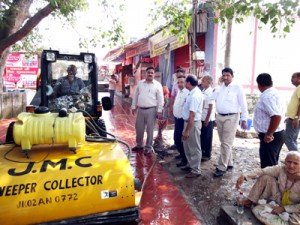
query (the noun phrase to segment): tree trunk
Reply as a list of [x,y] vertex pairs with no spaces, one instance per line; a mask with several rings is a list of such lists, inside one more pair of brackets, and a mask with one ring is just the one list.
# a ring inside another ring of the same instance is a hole
[[[24,25],[20,29],[20,24],[23,24],[27,18],[28,14],[26,10],[28,10],[28,5],[26,5],[23,9],[21,4],[18,9],[16,11],[24,12],[19,14],[15,15],[17,18],[13,21],[14,23],[12,28],[11,26],[8,30],[2,31],[4,30],[0,29],[1,33],[7,32],[6,38],[4,35],[0,40],[0,56],[2,55],[5,49],[11,46],[29,34],[29,32],[41,22],[41,20],[48,16],[49,14],[53,12],[56,8],[50,4],[49,4],[39,11],[32,17],[28,19]],[[32,1],[33,0],[29,1],[26,1],[27,4],[31,5]],[[25,4],[24,2],[23,7]]]
[[0,57],[0,79],[1,77],[0,82],[0,93],[4,92],[3,91],[4,86],[3,83],[4,78],[3,80],[4,71],[7,59],[11,51],[11,48],[7,48]]
[[17,42],[29,34],[32,30],[35,27],[46,17],[56,9],[55,7],[49,4],[37,12],[34,16],[30,17],[29,11],[30,7],[34,0],[15,0],[13,6],[11,6],[7,13],[7,16],[3,20],[7,20],[7,26],[2,26],[0,29],[0,60],[1,58],[0,65],[0,93],[4,92],[3,91],[3,75],[6,61],[10,52],[10,47]]
[[232,26],[232,22],[230,19],[227,23],[226,36],[226,44],[225,48],[224,63],[224,67],[230,67],[230,63],[231,47],[231,42]]

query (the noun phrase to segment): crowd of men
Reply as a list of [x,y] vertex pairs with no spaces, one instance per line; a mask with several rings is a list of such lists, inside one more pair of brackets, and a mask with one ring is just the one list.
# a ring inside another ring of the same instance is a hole
[[[213,177],[220,177],[234,167],[233,160],[232,147],[239,123],[243,129],[247,129],[247,122],[249,118],[246,97],[242,87],[234,81],[234,71],[230,68],[223,68],[219,85],[212,89],[213,81],[212,76],[206,75],[202,78],[200,87],[196,76],[192,74],[186,74],[183,69],[177,68],[173,83],[169,108],[174,117],[175,124],[174,129],[174,142],[179,154],[176,158],[180,160],[176,165],[187,172],[185,178],[198,178],[201,174],[201,161],[207,161],[211,159],[214,126],[216,126],[220,142],[220,152],[216,168],[213,172]],[[264,73],[258,75],[256,81],[261,94],[254,111],[253,125],[260,139],[259,150],[261,168],[277,165],[281,149],[284,142],[290,151],[298,151],[297,139],[299,134],[300,98],[300,72],[292,75],[291,81],[296,88],[286,109],[284,101],[277,90],[273,87],[273,83],[271,75]],[[136,151],[143,151],[146,155],[153,151],[153,132],[156,119],[161,119],[163,110],[165,105],[162,85],[154,79],[155,67],[147,67],[146,72],[146,78],[138,82],[132,103],[132,113],[137,114],[135,127],[136,131],[136,146],[131,150]],[[147,134],[146,143],[143,142],[145,129]]]

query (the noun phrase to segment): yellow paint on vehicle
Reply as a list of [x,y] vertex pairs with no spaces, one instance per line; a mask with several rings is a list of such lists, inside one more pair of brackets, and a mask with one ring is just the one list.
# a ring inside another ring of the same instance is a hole
[[116,143],[99,143],[85,142],[79,145],[76,154],[69,151],[68,146],[64,145],[50,145],[34,146],[30,152],[29,159],[25,157],[20,148],[12,145],[6,145],[0,146],[0,210],[1,214],[0,219],[0,224],[32,224],[77,217],[127,208],[135,207],[135,200],[134,179],[129,161],[120,146]]

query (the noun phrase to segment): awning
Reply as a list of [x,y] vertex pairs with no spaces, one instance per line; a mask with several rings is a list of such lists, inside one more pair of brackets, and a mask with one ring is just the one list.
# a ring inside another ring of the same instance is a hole
[[110,51],[104,56],[103,61],[109,62],[113,61],[111,62],[122,62],[122,59],[125,54],[125,51],[123,47],[120,47],[116,49]]
[[188,44],[188,38],[187,33],[184,37],[183,40],[179,40],[179,38],[174,35],[172,35],[164,34],[163,31],[160,31],[149,39],[150,56],[153,57],[166,53],[166,49],[168,45],[169,46],[169,50],[174,50]]
[[126,55],[126,59],[127,58],[133,57],[137,55],[141,55],[147,53],[149,53],[149,48],[148,39],[143,39],[133,43],[129,44],[125,46]]

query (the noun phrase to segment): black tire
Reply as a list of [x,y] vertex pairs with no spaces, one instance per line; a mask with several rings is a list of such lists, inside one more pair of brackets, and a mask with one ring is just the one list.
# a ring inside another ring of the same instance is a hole
[[136,191],[141,191],[142,185],[140,179],[136,178],[134,178],[134,187]]
[[15,143],[13,137],[13,127],[15,123],[16,122],[11,122],[8,127],[6,135],[5,143]]

